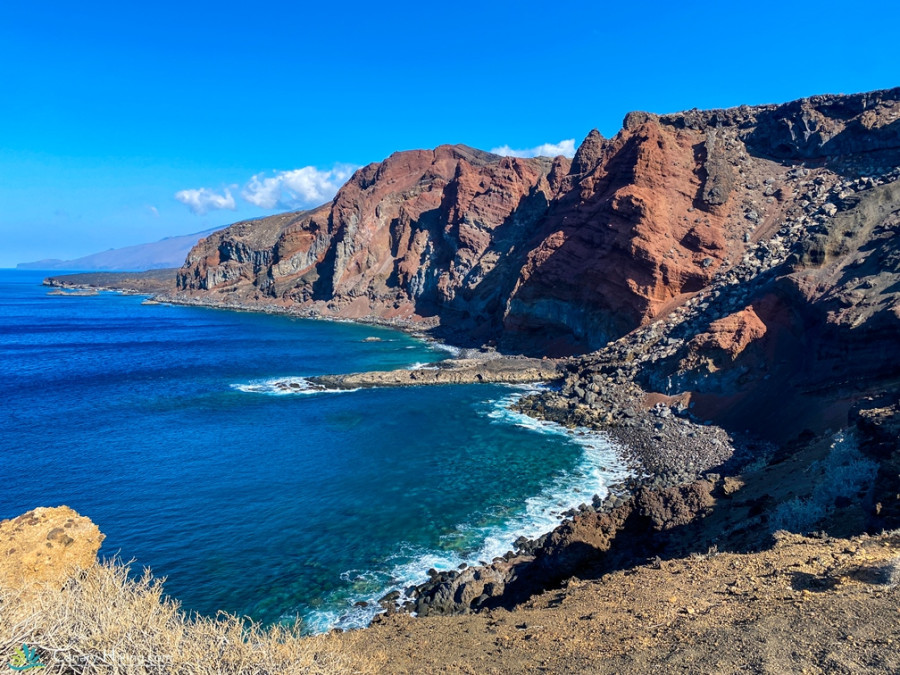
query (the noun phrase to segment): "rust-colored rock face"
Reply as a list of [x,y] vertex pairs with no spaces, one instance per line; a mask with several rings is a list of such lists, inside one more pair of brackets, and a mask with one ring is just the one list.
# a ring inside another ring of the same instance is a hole
[[[542,238],[530,254],[512,296],[506,322],[507,328],[540,333],[551,327],[560,334],[571,333],[572,344],[599,347],[658,315],[670,303],[705,286],[722,264],[737,235],[726,228],[728,189],[717,190],[716,205],[703,202],[702,195],[707,182],[698,148],[705,147],[707,133],[661,125],[655,118],[623,131],[599,151],[592,150],[593,166],[585,159],[575,158],[583,174],[569,176],[569,190],[557,197],[542,224]],[[716,174],[721,183],[730,184],[724,177],[732,170],[726,165]]]
[[767,328],[755,311],[753,306],[748,306],[740,311],[710,323],[707,331],[697,335],[690,341],[688,355],[679,366],[683,369],[711,373],[734,361],[749,345],[765,336]]
[[432,325],[448,314],[458,318],[461,328],[487,339],[498,332],[504,307],[498,289],[513,287],[518,269],[516,247],[528,238],[535,221],[543,215],[554,193],[548,178],[568,171],[568,160],[503,158],[462,146],[442,146],[432,151],[402,152],[359,170],[328,205],[312,211],[238,224],[199,243],[179,276],[179,288],[186,294],[215,301],[301,308],[318,315],[357,318],[399,319],[412,324]]
[[[900,89],[849,96],[822,96],[786,104],[663,115],[629,113],[620,132],[609,140],[591,131],[571,161],[564,158],[511,159],[460,146],[402,152],[359,170],[327,206],[237,224],[198,243],[179,275],[177,300],[253,308],[265,306],[313,315],[389,321],[409,326],[440,327],[448,336],[477,344],[494,341],[504,350],[554,354],[593,350],[668,315],[728,274],[747,279],[761,271],[752,259],[782,253],[791,236],[783,232],[798,223],[806,228],[848,206],[836,198],[823,205],[819,192],[829,190],[849,173],[895,166],[900,146]],[[710,327],[711,341],[734,358],[761,329],[750,315]],[[812,230],[799,262],[817,267],[844,256],[837,241],[812,241]],[[795,282],[807,299],[819,292],[810,287],[799,274]],[[731,306],[718,319],[742,310]],[[836,161],[845,168],[827,168]]]
[[96,560],[96,556],[104,537],[93,523],[67,506],[53,508],[37,508],[18,517],[0,522],[0,586],[22,590],[36,584],[62,585],[74,569],[90,567]]

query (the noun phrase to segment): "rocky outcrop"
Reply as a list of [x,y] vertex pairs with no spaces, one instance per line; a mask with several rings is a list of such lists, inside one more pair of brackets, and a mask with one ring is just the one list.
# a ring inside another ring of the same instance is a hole
[[766,326],[760,319],[753,306],[749,305],[738,312],[711,322],[705,332],[697,334],[687,345],[689,357],[693,359],[693,363],[682,363],[680,367],[698,372],[712,373],[723,367],[722,359],[733,362],[750,344],[763,338],[766,333]]
[[24,590],[34,585],[61,586],[74,569],[91,567],[96,561],[96,556],[104,537],[93,523],[67,506],[51,508],[40,507],[14,518],[0,522],[0,587]]
[[[896,389],[900,375],[894,354],[900,341],[900,281],[898,274],[900,210],[900,151],[889,144],[880,151],[832,158],[811,167],[794,166],[776,178],[757,172],[745,175],[746,185],[766,186],[766,204],[780,205],[777,219],[761,215],[762,205],[749,202],[745,207],[747,249],[736,262],[719,270],[710,283],[668,313],[586,357],[567,380],[568,413],[581,424],[621,424],[614,407],[603,406],[592,389],[599,381],[638,382],[644,390],[635,397],[716,422],[781,443],[805,432],[819,433],[844,427],[856,400]],[[883,106],[872,113],[886,118],[900,114],[900,103],[882,100]]]
[[508,358],[499,357],[491,359],[458,359],[442,361],[428,367],[388,371],[373,371],[341,375],[328,375],[311,377],[307,380],[313,388],[332,389],[351,389],[390,386],[416,386],[438,384],[492,383],[529,383],[550,381],[558,378],[560,373],[557,363],[550,359]]
[[748,137],[748,144],[759,151],[780,159],[804,160],[877,151],[900,149],[900,119],[897,115],[896,89],[889,92],[893,96],[884,96],[885,92],[874,92],[845,96],[830,95],[813,97],[778,106],[766,106],[758,112],[756,126]]
[[697,146],[703,147],[705,133],[662,125],[653,117],[641,121],[630,120],[621,133],[587,156],[596,157],[593,167],[587,168],[587,159],[579,159],[583,174],[571,174],[547,214],[509,300],[504,324],[510,343],[526,347],[548,334],[586,348],[598,348],[659,315],[669,303],[708,284],[739,236],[725,228],[728,208],[703,203],[703,159],[697,156]]

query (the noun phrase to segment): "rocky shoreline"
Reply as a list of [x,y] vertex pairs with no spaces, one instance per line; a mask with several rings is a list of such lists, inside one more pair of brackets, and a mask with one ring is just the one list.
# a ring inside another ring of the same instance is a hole
[[[626,482],[607,486],[609,493],[604,499],[594,495],[581,504],[562,513],[559,526],[531,541],[521,536],[505,555],[483,565],[460,570],[428,571],[428,580],[415,586],[389,591],[379,602],[386,613],[376,615],[376,622],[398,611],[424,616],[468,613],[492,607],[512,605],[568,576],[583,560],[565,553],[566,564],[556,560],[572,538],[573,529],[581,531],[587,518],[593,528],[615,530],[631,511],[643,508],[667,489],[678,495],[704,476],[711,480],[703,484],[715,486],[719,473],[751,453],[721,428],[693,419],[688,406],[677,398],[648,405],[647,394],[627,377],[595,375],[588,383],[578,379],[580,359],[552,359],[502,355],[491,350],[461,348],[457,356],[418,368],[308,377],[309,386],[323,390],[478,383],[550,383],[556,386],[540,392],[525,394],[512,406],[515,411],[574,430],[600,431],[609,436],[624,453],[623,459],[633,468],[633,477]],[[313,311],[287,307],[180,298],[156,288],[153,301],[233,310],[283,314],[307,318],[348,321],[317,316]],[[80,275],[73,280],[58,276],[44,282],[56,288],[88,292],[102,290],[133,292],[135,286],[148,287],[133,283],[118,285],[115,276]],[[429,339],[421,324],[379,318],[354,322],[392,327]],[[691,509],[705,502],[694,499]]]
[[[721,481],[719,474],[758,454],[759,446],[745,439],[738,440],[719,427],[696,419],[678,396],[648,405],[648,395],[626,375],[594,375],[585,383],[578,376],[583,360],[576,358],[557,359],[502,355],[492,350],[459,347],[457,356],[418,368],[307,377],[308,386],[324,390],[482,383],[521,384],[551,383],[553,387],[524,395],[512,406],[515,411],[574,430],[605,433],[623,453],[622,459],[633,468],[633,478],[607,487],[610,493],[602,500],[597,494],[561,514],[562,522],[555,528],[532,541],[520,536],[505,555],[483,565],[460,570],[428,571],[428,580],[416,586],[391,591],[379,601],[386,616],[399,611],[425,616],[467,613],[498,606],[510,606],[558,582],[584,562],[579,556],[561,555],[570,562],[559,563],[560,551],[568,548],[573,529],[580,531],[588,518],[591,529],[610,530],[610,523],[620,523],[635,509],[644,509],[661,494],[679,495],[699,480],[705,487],[699,493],[710,493]],[[166,303],[297,316],[304,318],[344,321],[348,319],[319,316],[312,310],[270,305],[235,303],[196,298],[184,298],[156,289],[151,300]],[[119,286],[114,275],[105,274],[98,278],[86,273],[69,282],[67,277],[53,277],[44,282],[50,286],[82,292],[110,291],[135,292],[134,287],[151,288],[133,282]],[[424,339],[433,339],[420,324],[398,319],[364,318],[352,322],[398,329]],[[701,508],[705,500],[694,498],[688,510]],[[288,391],[293,383],[283,384]]]
[[[563,519],[557,527],[533,540],[519,537],[506,554],[486,564],[455,570],[428,570],[429,579],[422,584],[388,593],[379,601],[388,616],[398,611],[419,616],[461,614],[499,607],[510,609],[529,597],[561,582],[587,565],[596,564],[598,554],[610,549],[619,536],[633,552],[651,548],[654,534],[687,523],[708,511],[714,500],[713,495],[723,491],[727,482],[721,473],[733,473],[752,457],[759,457],[762,442],[732,436],[719,427],[692,419],[688,410],[659,403],[648,409],[641,406],[643,392],[634,385],[612,385],[603,390],[609,405],[592,414],[582,406],[570,407],[569,398],[553,389],[523,396],[512,408],[530,416],[573,429],[599,431],[610,437],[623,453],[623,458],[634,470],[633,476],[624,482],[607,486],[609,493],[604,499],[596,495],[562,514]],[[634,514],[651,514],[649,523],[634,524]],[[639,552],[631,563],[643,563],[644,555]],[[609,415],[622,421],[617,424],[608,422]]]
[[127,294],[159,294],[169,291],[174,285],[177,269],[160,269],[141,272],[90,272],[67,274],[48,277],[43,280],[43,285],[56,289],[65,291],[88,292],[109,291]]
[[[656,552],[671,549],[686,553],[698,549],[689,532],[743,484],[736,476],[749,460],[762,465],[776,453],[775,445],[728,431],[696,416],[689,395],[669,396],[644,390],[638,383],[641,363],[654,363],[666,346],[643,338],[655,329],[652,325],[621,340],[632,347],[639,358],[634,364],[615,359],[617,346],[588,358],[541,359],[501,355],[490,349],[460,349],[456,357],[413,370],[381,371],[309,378],[311,386],[325,389],[477,383],[553,383],[552,387],[522,396],[513,407],[516,411],[571,429],[605,433],[624,453],[623,459],[635,468],[633,479],[610,486],[606,499],[596,495],[564,513],[559,526],[531,541],[520,536],[507,553],[483,565],[454,570],[428,570],[428,580],[418,585],[392,590],[379,600],[384,612],[375,616],[373,623],[383,623],[399,613],[426,616],[466,615],[501,608],[511,609],[575,575],[594,575],[642,564]],[[347,321],[280,306],[232,305],[195,298],[181,304]],[[399,320],[355,321],[399,329],[425,339],[431,339],[422,326]],[[163,302],[174,302],[170,295],[153,296]],[[767,532],[753,534],[755,543]],[[103,290],[124,290],[108,284]]]
[[[622,459],[633,468],[633,476],[624,482],[606,486],[609,492],[605,499],[596,494],[560,515],[562,523],[534,540],[519,537],[504,555],[482,565],[452,570],[429,570],[427,582],[390,591],[378,601],[388,616],[400,611],[420,616],[458,614],[501,606],[510,607],[568,577],[588,560],[567,550],[581,543],[575,531],[606,531],[609,546],[633,512],[674,512],[659,516],[649,530],[661,531],[691,520],[709,508],[713,493],[724,490],[723,473],[730,475],[749,460],[772,452],[771,446],[758,440],[731,434],[716,425],[696,419],[679,398],[656,401],[630,380],[618,382],[598,376],[582,391],[576,374],[578,360],[505,356],[489,351],[462,350],[460,357],[409,370],[378,371],[308,377],[309,386],[324,390],[482,383],[549,383],[557,386],[522,395],[511,409],[580,433],[600,432],[609,437],[622,452]],[[646,533],[623,531],[624,537],[649,545]],[[581,400],[588,394],[590,406]]]
[[563,580],[598,553],[595,546],[589,556],[573,555],[570,549],[580,547],[583,532],[605,531],[606,546],[611,546],[619,530],[633,547],[649,546],[647,531],[635,532],[623,525],[634,512],[661,514],[648,530],[658,532],[694,519],[709,509],[715,492],[721,493],[727,482],[721,474],[733,474],[747,461],[771,454],[774,448],[759,440],[732,434],[709,422],[696,419],[681,399],[650,396],[630,380],[618,381],[597,374],[583,389],[577,375],[578,360],[533,359],[484,353],[464,353],[468,358],[448,359],[425,369],[359,373],[308,378],[311,385],[325,389],[500,382],[545,382],[557,386],[522,395],[511,409],[580,433],[600,432],[609,437],[622,452],[622,459],[633,468],[633,478],[609,486],[606,498],[596,495],[561,514],[561,524],[532,541],[521,536],[504,555],[484,564],[453,570],[429,570],[425,583],[390,591],[378,601],[387,615],[410,612],[419,616],[461,614],[497,607],[509,607]]
[[[708,550],[766,551],[778,529],[803,527],[789,507],[792,501],[800,504],[814,500],[824,481],[846,481],[849,485],[827,485],[832,494],[846,495],[825,503],[825,518],[819,522],[822,532],[847,537],[862,531],[888,531],[900,525],[897,470],[900,465],[900,445],[897,441],[900,402],[884,408],[863,408],[846,431],[859,446],[858,461],[877,461],[882,466],[872,486],[852,487],[853,477],[829,466],[829,453],[842,442],[843,434],[801,440],[781,448],[751,439],[735,439],[716,426],[682,419],[669,429],[658,425],[660,405],[628,418],[634,423],[604,430],[620,443],[630,443],[632,460],[655,462],[656,468],[610,488],[610,494],[573,508],[554,530],[534,540],[520,538],[509,552],[484,565],[444,571],[430,570],[427,582],[386,595],[380,602],[386,613],[375,616],[374,624],[387,623],[396,613],[424,616],[465,615],[498,609],[514,610],[536,596],[565,584],[571,578],[599,578],[619,570],[630,570],[655,559],[697,556]],[[684,433],[671,430],[683,425],[691,442],[682,446],[692,459],[668,464],[669,452],[658,436]],[[554,391],[526,397],[518,406],[546,419],[542,399],[561,396]],[[550,413],[564,423],[572,417]]]

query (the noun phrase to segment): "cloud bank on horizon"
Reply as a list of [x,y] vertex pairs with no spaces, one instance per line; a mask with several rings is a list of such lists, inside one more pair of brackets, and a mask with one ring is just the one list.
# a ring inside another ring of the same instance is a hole
[[219,194],[207,188],[181,190],[175,194],[175,199],[184,204],[196,215],[204,215],[212,210],[220,210],[225,209],[232,210],[236,210],[236,204],[229,188],[225,189],[223,194]]
[[527,149],[513,149],[508,145],[497,147],[490,150],[491,153],[504,156],[526,158],[541,156],[554,157],[560,155],[571,158],[575,155],[575,139],[566,139],[556,143],[546,143]]
[[[352,164],[338,163],[330,169],[322,170],[312,166],[286,171],[277,171],[270,175],[265,172],[253,175],[240,191],[240,197],[246,202],[260,208],[289,210],[317,206],[330,200],[358,167]],[[196,215],[202,216],[213,210],[237,210],[237,204],[231,190],[236,190],[238,185],[231,185],[218,191],[205,187],[178,191],[174,198],[184,204]]]

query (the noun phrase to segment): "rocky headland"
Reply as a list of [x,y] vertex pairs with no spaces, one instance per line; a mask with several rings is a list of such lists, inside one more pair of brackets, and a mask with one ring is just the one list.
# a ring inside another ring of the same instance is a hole
[[12,519],[0,521],[0,549],[5,553],[0,560],[0,587],[29,590],[34,586],[46,584],[60,588],[74,569],[88,568],[95,563],[97,553],[105,537],[94,523],[65,506],[54,508],[40,507]]
[[168,268],[137,272],[87,272],[49,277],[42,283],[55,289],[49,293],[62,292],[62,293],[111,291],[135,294],[156,294],[167,293],[173,288],[177,270]]
[[[808,649],[796,658],[810,672],[889,672],[897,665],[885,651],[896,638],[896,534],[879,535],[900,528],[900,110],[900,88],[861,94],[816,96],[791,103],[672,114],[631,113],[611,140],[591,131],[572,158],[507,159],[460,145],[400,153],[358,170],[329,205],[237,224],[201,239],[159,300],[381,323],[418,331],[460,346],[495,350],[504,356],[406,371],[319,377],[313,384],[326,388],[472,382],[552,381],[555,386],[523,397],[516,405],[525,414],[614,436],[638,468],[641,477],[571,511],[557,529],[534,541],[518,540],[507,555],[473,568],[431,572],[428,582],[384,597],[385,614],[362,650],[389,639],[398,651],[453,630],[474,634],[445,640],[435,653],[466,663],[453,672],[522,672],[524,661],[509,655],[536,652],[551,672],[570,672],[549,651],[558,640],[587,671],[643,672],[662,663],[709,672],[736,672],[752,662],[725,645],[721,662],[712,646],[735,640],[745,624],[776,645],[790,625],[775,618],[827,616],[808,637],[826,641],[823,650]],[[838,645],[842,612],[872,629],[857,657]],[[635,600],[635,584],[663,592],[689,578],[700,584],[684,583],[671,606]],[[887,580],[845,557],[875,546]],[[790,659],[780,652],[768,660],[757,651],[751,672],[781,672]],[[598,665],[589,656],[599,643],[631,644]],[[438,668],[410,647],[404,667]],[[585,620],[593,639],[573,624],[551,633],[538,628]],[[783,530],[817,535],[815,539],[786,539]],[[752,589],[741,569],[754,568]],[[741,625],[739,606],[753,608]]]
[[560,375],[557,363],[551,359],[538,359],[523,357],[505,357],[497,355],[492,358],[460,358],[443,360],[420,368],[385,371],[373,371],[349,374],[316,376],[307,379],[313,388],[330,389],[352,389],[391,386],[416,386],[440,384],[496,383],[519,384],[543,382],[556,380]]

